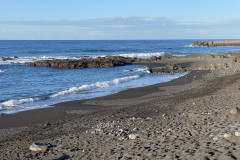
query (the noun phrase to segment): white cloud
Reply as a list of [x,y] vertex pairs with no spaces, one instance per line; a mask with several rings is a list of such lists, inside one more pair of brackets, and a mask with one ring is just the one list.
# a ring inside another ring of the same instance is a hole
[[[43,32],[46,34],[41,34],[41,39],[50,37],[50,39],[59,38],[55,36],[61,34],[61,37],[68,37],[68,40],[70,35],[74,35],[73,33],[77,31],[79,39],[135,39],[155,38],[160,39],[166,39],[170,37],[181,38],[205,38],[214,38],[214,35],[210,32],[217,31],[222,33],[237,32],[238,27],[240,24],[240,19],[235,19],[216,22],[216,21],[209,22],[197,21],[176,21],[163,17],[149,17],[127,16],[122,16],[118,17],[111,17],[91,19],[70,21],[70,20],[37,20],[33,21],[31,20],[12,20],[0,19],[0,25],[9,26],[20,26],[30,28],[32,33],[35,31],[36,33]],[[20,30],[25,32],[28,33],[28,30]],[[7,31],[2,29],[1,32],[2,33]],[[226,31],[226,27],[228,27],[228,31]],[[44,30],[40,31],[42,27]],[[232,29],[229,31],[230,27]]]

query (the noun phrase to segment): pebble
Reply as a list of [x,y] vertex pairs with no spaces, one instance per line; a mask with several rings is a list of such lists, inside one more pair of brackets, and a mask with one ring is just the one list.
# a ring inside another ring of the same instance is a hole
[[240,136],[240,132],[235,132],[235,136]]
[[224,136],[224,138],[228,138],[231,137],[231,134],[226,133],[222,136]]
[[239,113],[240,111],[240,109],[236,107],[234,108],[230,111],[231,116],[232,115],[235,115]]
[[220,138],[218,137],[214,137],[213,140],[216,141]]
[[43,126],[46,127],[50,127],[52,125],[48,122]]
[[34,142],[30,147],[29,149],[32,151],[43,152],[44,152],[48,149],[48,145],[36,142]]
[[130,137],[128,138],[133,140],[140,137],[139,136],[138,134],[131,134],[127,136]]

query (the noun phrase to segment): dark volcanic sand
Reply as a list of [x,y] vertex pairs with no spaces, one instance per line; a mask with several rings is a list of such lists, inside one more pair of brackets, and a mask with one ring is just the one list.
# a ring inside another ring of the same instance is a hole
[[[54,107],[23,112],[17,114],[0,116],[0,159],[225,159],[240,159],[240,138],[235,136],[235,132],[240,132],[239,113],[231,114],[232,109],[240,106],[240,74],[238,73],[239,63],[230,66],[231,58],[221,59],[213,58],[211,62],[221,62],[228,63],[229,67],[225,69],[219,69],[204,71],[193,71],[189,74],[185,76],[170,82],[139,88],[130,89],[119,93],[104,97],[83,101],[66,102],[58,104]],[[29,146],[34,142],[40,142],[49,145],[47,152],[34,152],[29,150]],[[187,59],[191,69],[202,67],[200,64],[206,65],[206,59]],[[181,63],[186,62],[185,58]]]

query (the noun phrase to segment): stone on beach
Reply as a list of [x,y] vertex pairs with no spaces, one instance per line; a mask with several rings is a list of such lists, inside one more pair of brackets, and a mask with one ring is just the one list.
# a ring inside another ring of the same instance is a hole
[[236,115],[240,113],[240,109],[237,107],[233,108],[231,111],[230,109],[230,114],[232,115]]
[[240,136],[240,132],[235,132],[235,136]]
[[128,138],[133,140],[139,138],[139,134],[131,134],[127,136],[130,137]]
[[226,132],[223,136],[224,138],[228,138],[232,136],[231,134],[227,133]]
[[40,152],[44,152],[47,151],[48,147],[48,145],[36,142],[34,142],[30,147],[29,149],[32,151]]

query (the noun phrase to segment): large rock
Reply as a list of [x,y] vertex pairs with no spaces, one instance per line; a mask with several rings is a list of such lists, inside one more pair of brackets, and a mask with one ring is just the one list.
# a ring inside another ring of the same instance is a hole
[[69,68],[73,69],[78,68],[90,68],[107,67],[124,66],[124,65],[131,64],[133,61],[133,59],[119,56],[107,56],[105,57],[98,57],[95,59],[87,58],[89,59],[85,58],[78,60],[69,60],[71,59],[63,60],[58,59],[50,60],[45,60],[27,63],[25,63],[26,65],[35,66],[49,67],[58,68]]
[[32,144],[29,149],[32,151],[40,152],[44,152],[47,151],[48,147],[48,145],[36,142]]

